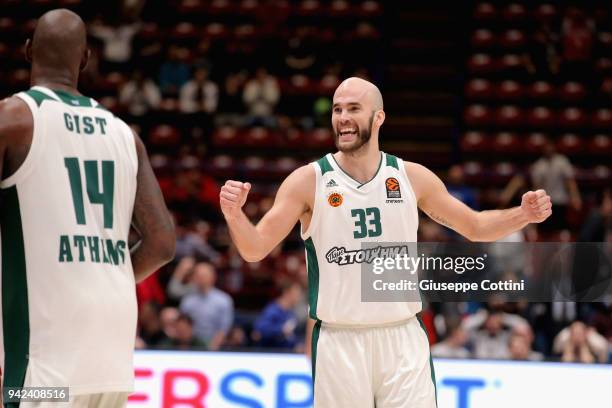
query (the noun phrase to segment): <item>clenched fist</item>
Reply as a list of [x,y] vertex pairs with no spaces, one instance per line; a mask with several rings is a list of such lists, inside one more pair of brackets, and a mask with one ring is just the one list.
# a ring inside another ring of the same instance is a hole
[[225,218],[228,219],[236,218],[241,212],[241,208],[245,203],[251,187],[251,183],[245,183],[237,181],[228,180],[221,189],[220,196],[220,206]]
[[540,223],[547,219],[552,213],[552,205],[550,197],[544,190],[541,189],[536,191],[529,191],[522,196],[521,208],[530,223]]

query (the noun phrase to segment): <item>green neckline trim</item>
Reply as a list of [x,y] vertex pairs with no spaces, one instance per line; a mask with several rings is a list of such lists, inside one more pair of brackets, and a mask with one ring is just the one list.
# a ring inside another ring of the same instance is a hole
[[399,163],[398,165],[397,157],[389,154],[387,154],[386,157],[386,165],[392,167],[397,168],[395,169],[399,170]]
[[352,180],[359,184],[357,187],[358,189],[374,180],[380,171],[381,167],[382,167],[383,157],[382,158],[383,152],[381,152],[381,156],[380,158],[378,167],[376,172],[373,177],[369,180],[363,183],[355,179],[351,176],[345,171],[344,171],[335,158],[333,154],[331,154],[331,156],[334,161],[343,174],[344,174]]
[[91,99],[88,97],[80,95],[73,95],[65,91],[61,90],[52,90],[61,100],[63,102],[67,104],[72,106],[89,107],[93,107]]
[[324,175],[327,171],[331,172],[333,171],[333,167],[330,164],[326,157],[327,156],[324,156],[318,160],[317,161],[318,164],[321,170],[322,175]]

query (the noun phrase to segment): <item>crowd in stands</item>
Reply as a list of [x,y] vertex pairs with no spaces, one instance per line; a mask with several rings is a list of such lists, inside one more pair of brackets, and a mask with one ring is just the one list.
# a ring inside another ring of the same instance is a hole
[[[163,193],[175,219],[177,234],[176,261],[138,285],[139,325],[136,347],[166,349],[303,351],[307,317],[307,275],[302,245],[296,230],[262,262],[245,263],[231,244],[218,204],[219,186],[228,175],[256,180],[244,212],[254,221],[270,208],[279,181],[292,169],[334,148],[328,129],[332,93],[342,77],[357,75],[377,79],[377,71],[363,55],[375,55],[384,37],[384,2],[334,0],[325,9],[326,21],[320,18],[323,1],[189,1],[166,2],[110,2],[100,14],[84,6],[77,10],[87,18],[94,52],[82,79],[82,89],[128,122],[145,140]],[[587,7],[538,5],[536,23],[527,23],[527,3],[496,4],[476,3],[473,19],[472,56],[467,57],[464,118],[456,126],[462,133],[455,157],[443,174],[450,192],[475,210],[515,205],[523,190],[545,188],[554,202],[553,219],[537,228],[533,226],[504,239],[515,242],[550,240],[612,241],[612,197],[610,187],[612,68],[610,17]],[[434,357],[506,359],[540,361],[545,359],[590,363],[610,362],[612,346],[612,299],[605,303],[544,303],[470,302],[424,305],[423,319],[429,331]],[[420,218],[419,241],[459,241],[459,236],[426,218]],[[6,91],[26,87],[23,64],[13,62],[5,67],[13,72],[10,85],[2,85]],[[16,21],[0,17],[0,32],[10,32],[29,20]],[[500,159],[491,178],[481,169]],[[0,57],[5,58],[11,52],[0,39]],[[274,146],[292,146],[276,155]],[[572,154],[581,148],[578,164]]]

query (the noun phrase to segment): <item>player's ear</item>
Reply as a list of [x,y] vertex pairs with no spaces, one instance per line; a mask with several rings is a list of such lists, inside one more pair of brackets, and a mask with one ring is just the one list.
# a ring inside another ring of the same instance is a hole
[[375,122],[378,127],[382,126],[382,125],[384,122],[385,118],[385,114],[383,110],[377,110],[375,114]]
[[26,41],[25,46],[25,58],[27,62],[32,63],[32,43],[31,39],[28,38]]
[[87,66],[89,59],[91,55],[91,49],[87,47],[82,56],[80,64],[80,71],[83,71]]

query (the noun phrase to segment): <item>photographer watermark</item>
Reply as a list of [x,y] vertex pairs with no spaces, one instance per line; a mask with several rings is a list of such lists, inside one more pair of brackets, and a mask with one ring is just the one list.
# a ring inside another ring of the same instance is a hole
[[360,249],[350,250],[335,248],[327,253],[333,255],[332,259],[340,264],[361,263],[361,297],[363,302],[448,301],[487,301],[492,295],[501,296],[508,301],[612,301],[612,245],[608,243],[441,243],[364,243]]

